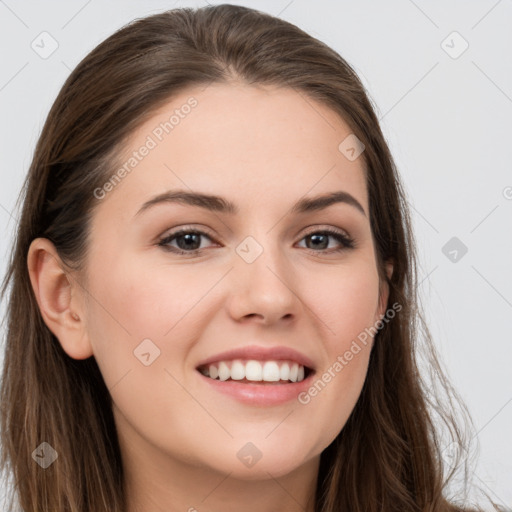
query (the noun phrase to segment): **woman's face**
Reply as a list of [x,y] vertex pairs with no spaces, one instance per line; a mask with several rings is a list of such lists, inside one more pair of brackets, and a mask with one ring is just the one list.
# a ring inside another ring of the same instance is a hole
[[[95,192],[98,203],[93,219],[88,259],[84,325],[88,341],[113,399],[115,418],[124,457],[155,471],[180,465],[208,468],[243,479],[277,477],[318,461],[318,457],[343,428],[362,390],[371,348],[371,336],[362,344],[361,335],[385,313],[387,287],[381,297],[371,230],[363,158],[350,135],[352,131],[333,111],[290,89],[214,84],[187,90],[170,101],[133,134],[120,167],[112,170],[110,182]],[[335,192],[342,192],[348,200],[294,209],[295,205]],[[172,201],[171,195],[177,192],[215,196],[222,199]],[[292,377],[301,376],[298,363],[307,366],[303,382],[285,382],[287,363]],[[329,229],[353,241],[353,247],[334,235],[323,233]],[[193,234],[170,237],[185,228]],[[253,381],[261,376],[281,381]],[[225,380],[212,379],[217,370]],[[223,207],[232,203],[233,212]]]

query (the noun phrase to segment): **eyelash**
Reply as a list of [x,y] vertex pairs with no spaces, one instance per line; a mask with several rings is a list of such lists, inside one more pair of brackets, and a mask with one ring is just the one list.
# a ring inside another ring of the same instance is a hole
[[[207,233],[196,229],[183,228],[176,232],[168,234],[158,242],[158,246],[163,247],[164,249],[176,254],[182,255],[195,256],[205,249],[196,249],[188,251],[169,246],[168,244],[174,239],[189,234],[195,234],[202,235],[214,241],[213,237]],[[352,249],[356,247],[354,239],[342,233],[332,229],[322,229],[324,230],[313,231],[305,235],[301,240],[310,236],[319,234],[332,236],[336,240],[341,243],[341,247],[333,250],[316,250],[306,248],[307,251],[317,255],[320,253],[331,254],[340,252],[348,249]]]

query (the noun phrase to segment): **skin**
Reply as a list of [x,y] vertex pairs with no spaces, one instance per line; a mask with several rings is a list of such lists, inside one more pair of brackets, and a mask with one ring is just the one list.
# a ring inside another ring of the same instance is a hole
[[[371,233],[363,157],[350,162],[337,147],[352,130],[334,111],[291,90],[231,83],[194,87],[176,96],[133,134],[126,148],[127,157],[142,145],[155,127],[194,95],[199,104],[98,204],[93,217],[89,251],[84,274],[75,274],[66,269],[50,241],[36,238],[29,250],[29,274],[45,322],[71,357],[81,359],[94,355],[113,398],[115,417],[125,469],[130,511],[312,511],[320,454],[343,428],[359,396],[365,379],[372,342],[368,343],[306,406],[294,400],[279,406],[260,407],[243,404],[205,385],[195,368],[202,359],[245,344],[293,347],[313,359],[318,376],[331,367],[364,329],[372,326],[386,311],[388,288],[384,284],[380,296],[374,242]],[[231,216],[181,204],[160,204],[135,217],[144,202],[165,191],[179,187],[226,197],[240,208],[240,215]],[[214,235],[200,238],[202,253],[191,257],[172,253],[158,246],[159,239],[185,225]],[[363,205],[365,215],[349,204],[338,203],[324,210],[291,216],[289,210],[298,199],[339,190],[347,191]],[[339,230],[356,240],[356,248],[332,252],[343,245],[331,236],[318,249],[307,236],[329,227]],[[234,250],[249,235],[263,247],[263,253],[250,265]],[[150,339],[160,349],[160,356],[146,367],[133,354],[143,339]],[[263,453],[261,459],[250,468],[241,463],[236,453],[249,441]]]

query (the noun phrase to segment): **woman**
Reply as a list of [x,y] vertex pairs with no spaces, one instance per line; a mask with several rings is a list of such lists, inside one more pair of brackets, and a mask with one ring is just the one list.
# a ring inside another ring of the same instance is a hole
[[[391,156],[364,88],[353,70],[336,52],[291,24],[245,7],[225,6],[174,10],[132,22],[101,43],[71,73],[48,115],[26,181],[22,215],[3,294],[11,283],[2,396],[3,465],[12,469],[22,511],[149,511],[172,510],[439,511],[463,510],[447,501],[443,469],[453,475],[462,433],[418,374],[416,344],[418,339],[414,243],[405,197]],[[441,442],[434,427],[434,410],[447,425],[453,439]],[[449,392],[424,326],[432,371]]]

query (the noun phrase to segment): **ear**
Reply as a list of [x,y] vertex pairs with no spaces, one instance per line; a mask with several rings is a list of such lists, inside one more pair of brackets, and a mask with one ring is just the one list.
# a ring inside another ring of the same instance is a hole
[[[385,314],[387,306],[389,295],[389,285],[388,281],[384,281],[386,282],[381,283],[380,290],[379,304],[378,309],[376,313],[375,321],[379,320]],[[388,280],[390,280],[393,273],[394,266],[392,262],[389,261],[385,263],[385,269]]]
[[88,338],[84,323],[85,311],[83,304],[83,291],[70,272],[65,270],[65,266],[53,244],[46,238],[37,238],[31,243],[27,257],[28,269],[32,287],[44,322],[59,341],[64,351],[71,357],[75,359],[85,359],[93,355],[92,348]]

